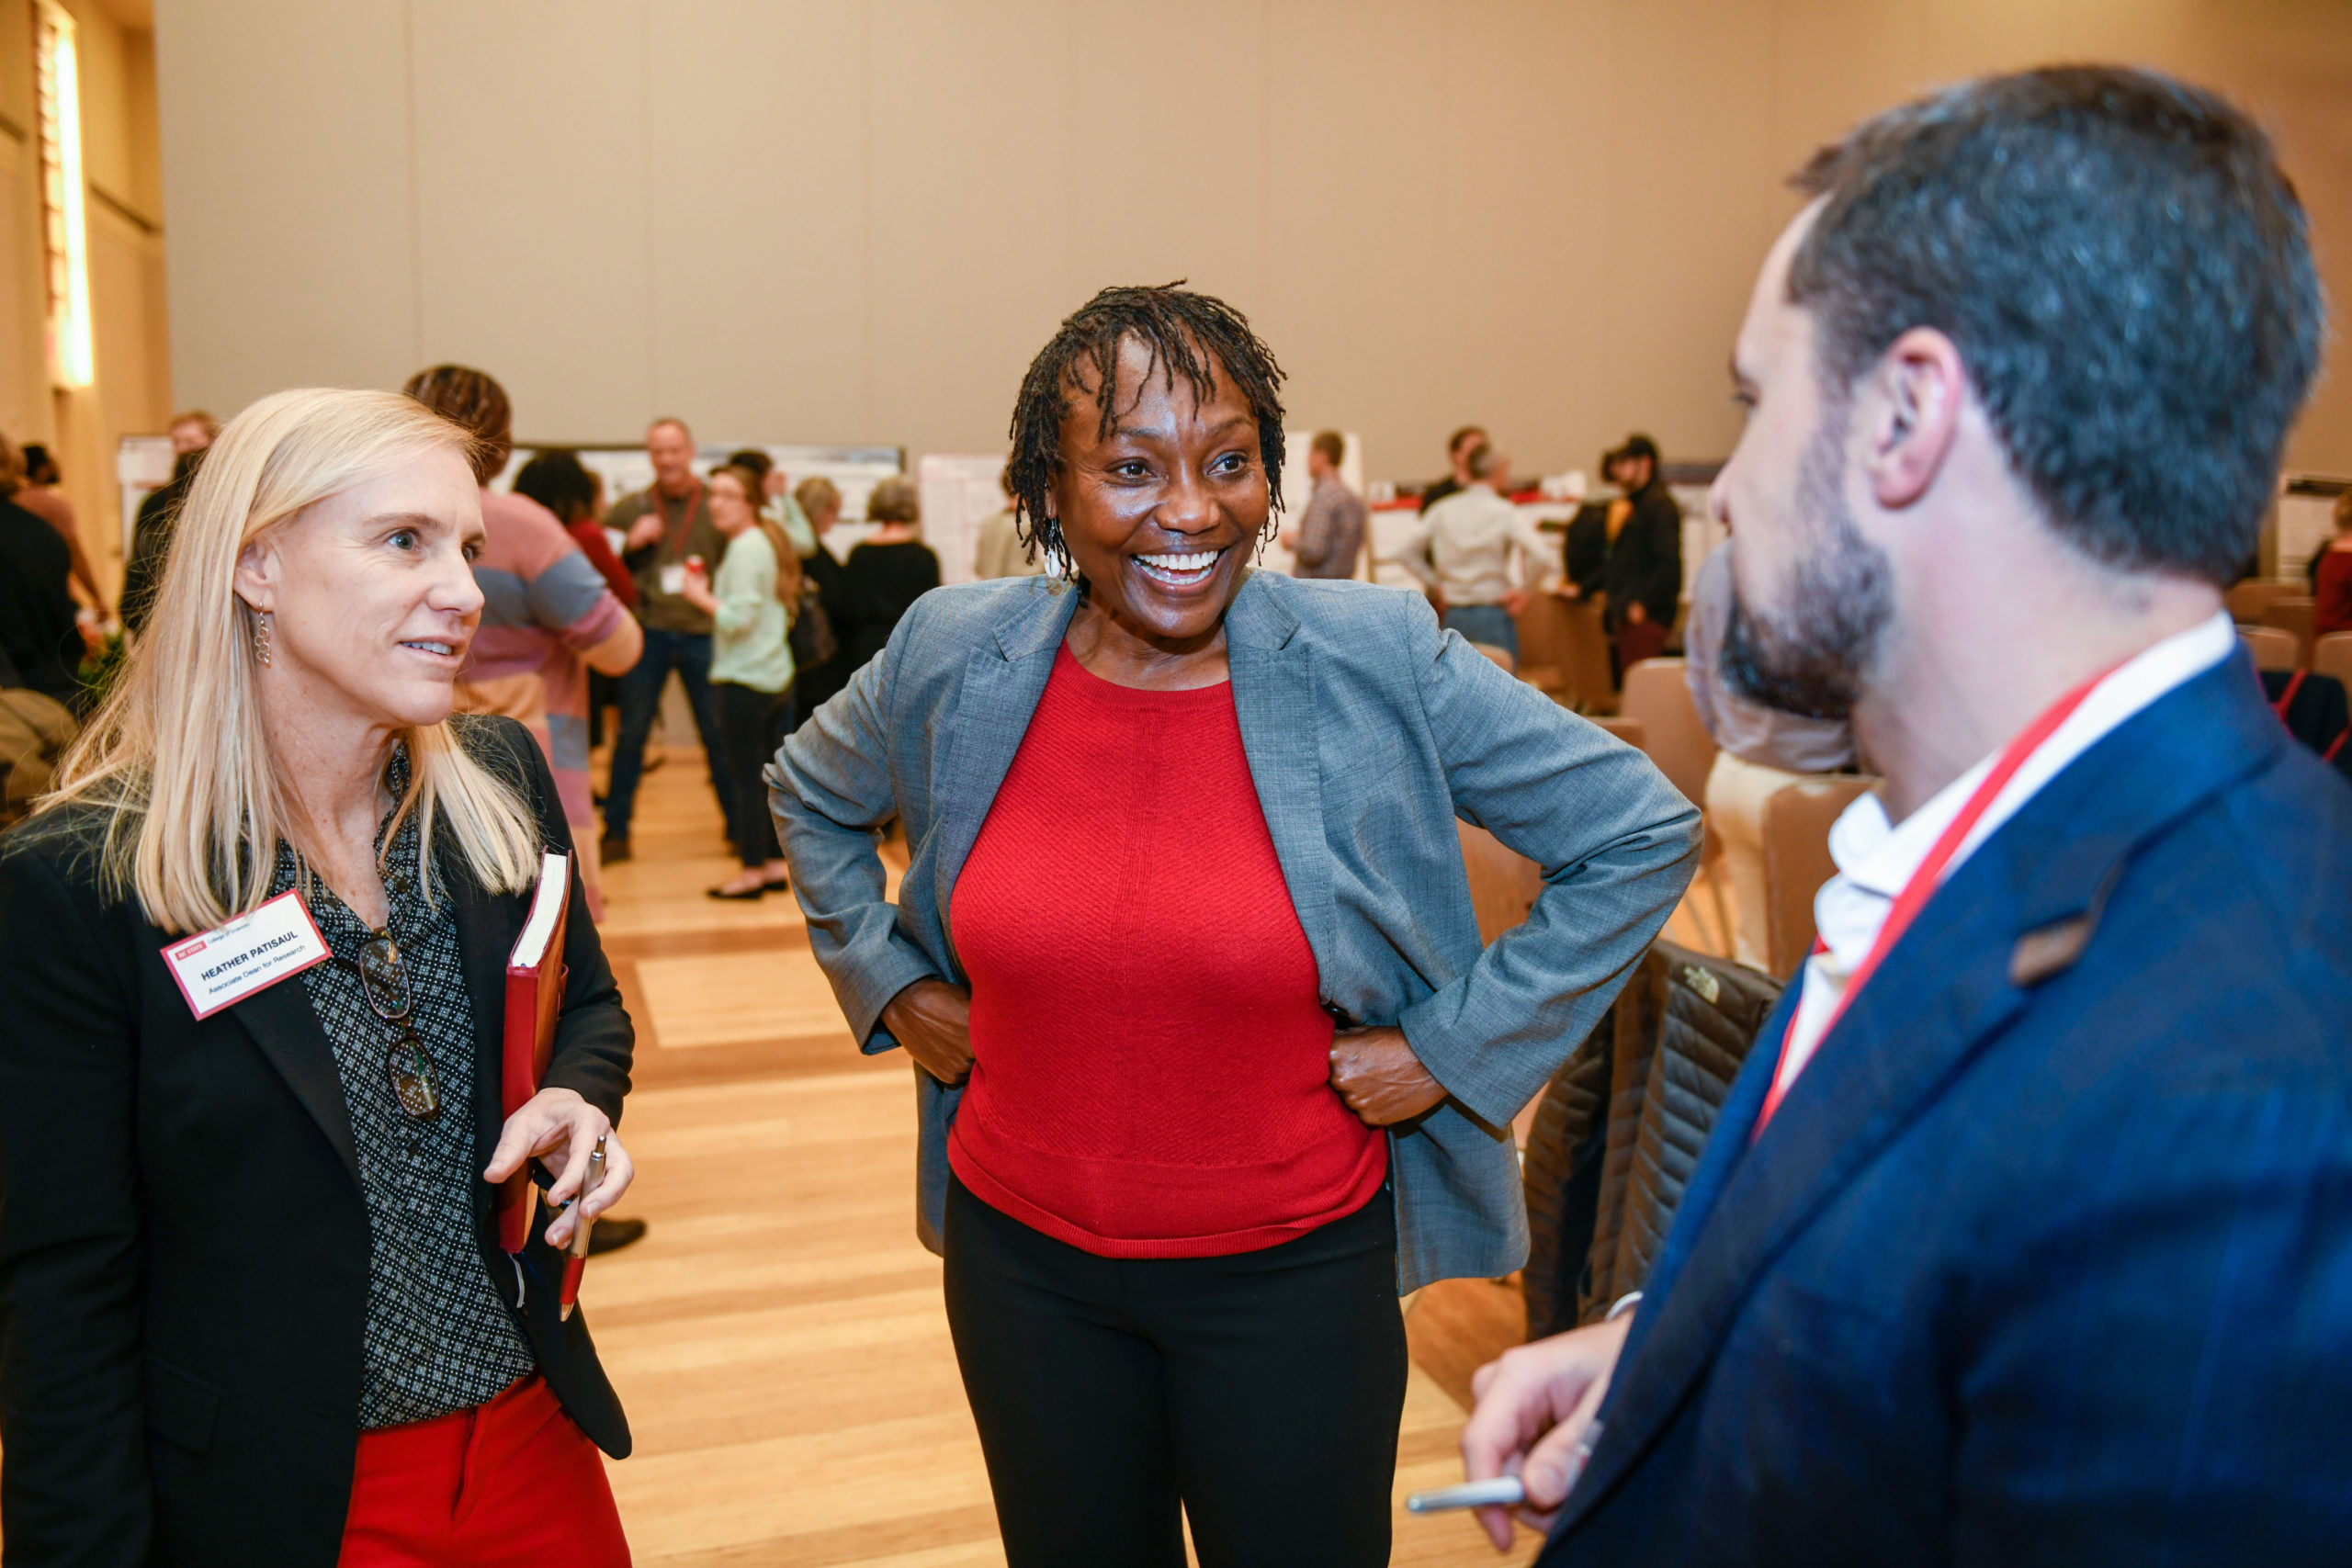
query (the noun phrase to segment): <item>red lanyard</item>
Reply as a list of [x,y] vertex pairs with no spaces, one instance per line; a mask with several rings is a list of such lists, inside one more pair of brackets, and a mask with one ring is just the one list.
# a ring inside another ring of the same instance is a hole
[[[2110,669],[2086,681],[2060,698],[2007,744],[1986,774],[1895,897],[1873,943],[1848,981],[1818,1039],[1824,1043],[1867,981],[1934,895],[1952,860],[2007,786],[2030,759],[2114,671]],[[1758,1135],[1774,1114],[1791,1081],[1781,1077],[1797,1011],[1792,1010],[1783,1033],[1774,1079],[1751,1136]],[[1818,937],[1812,951],[1817,956],[1827,949]]]
[[690,476],[684,513],[673,534],[667,516],[666,502],[669,499],[656,485],[653,491],[657,513],[663,518],[665,533],[664,548],[672,553],[682,551],[701,501],[702,481]]

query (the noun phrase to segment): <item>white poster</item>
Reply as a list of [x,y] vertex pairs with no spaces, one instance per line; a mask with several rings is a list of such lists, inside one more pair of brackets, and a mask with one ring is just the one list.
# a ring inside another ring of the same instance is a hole
[[[1307,458],[1315,430],[1292,430],[1285,433],[1283,482],[1285,504],[1273,517],[1274,540],[1265,546],[1257,561],[1261,566],[1289,575],[1296,565],[1293,553],[1280,542],[1280,534],[1292,528],[1311,495],[1315,484],[1308,472]],[[1346,448],[1339,469],[1341,480],[1361,498],[1365,494],[1361,441],[1356,432],[1342,432]],[[1356,575],[1364,575],[1360,562]]]
[[1002,455],[926,454],[918,460],[917,470],[924,540],[938,557],[944,583],[968,582],[975,579],[975,558],[979,524],[1008,505],[1000,481],[1008,459]]

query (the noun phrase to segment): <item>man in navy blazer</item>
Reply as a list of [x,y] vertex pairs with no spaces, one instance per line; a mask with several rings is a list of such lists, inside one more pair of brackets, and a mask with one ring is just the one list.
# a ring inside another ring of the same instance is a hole
[[[1812,197],[1766,260],[1734,356],[1748,424],[1713,497],[1741,541],[1725,662],[1750,694],[1792,711],[1850,719],[1887,782],[1837,825],[1815,954],[1748,1056],[1654,1270],[1628,1314],[1512,1351],[1485,1371],[1463,1449],[1472,1478],[1520,1472],[1548,1564],[2338,1562],[2352,1549],[2352,792],[2283,733],[2222,611],[2220,587],[2253,549],[2287,433],[2314,378],[2324,328],[2304,215],[2259,130],[2218,97],[2142,71],[2066,67],[1979,81],[1883,115],[1821,154],[1797,183]],[[1499,1547],[1512,1525],[1498,1507],[1483,1517]]]

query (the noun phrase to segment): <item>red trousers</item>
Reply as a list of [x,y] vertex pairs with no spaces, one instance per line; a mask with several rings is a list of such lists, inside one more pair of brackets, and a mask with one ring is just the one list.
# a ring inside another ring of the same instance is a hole
[[630,1557],[600,1454],[562,1410],[540,1377],[535,1375],[515,1383],[489,1404],[431,1420],[361,1433],[339,1568],[526,1568],[560,1562],[565,1568],[628,1568]]

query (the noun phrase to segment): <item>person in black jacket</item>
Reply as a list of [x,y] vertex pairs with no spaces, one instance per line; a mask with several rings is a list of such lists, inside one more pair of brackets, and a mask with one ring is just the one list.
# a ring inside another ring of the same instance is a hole
[[850,617],[846,625],[835,622],[846,673],[853,673],[883,649],[897,624],[917,599],[942,583],[937,556],[919,538],[920,498],[914,483],[901,476],[893,476],[877,484],[868,502],[868,519],[878,526],[873,536],[852,549],[845,564],[842,585]]
[[39,692],[70,706],[77,705],[81,690],[75,674],[85,649],[69,586],[73,555],[64,541],[47,522],[10,502],[0,499],[0,655],[15,670],[14,683]]
[[[451,717],[453,683],[483,605],[469,568],[482,533],[466,434],[396,393],[307,390],[261,399],[227,427],[180,511],[172,570],[126,669],[37,813],[0,842],[0,1529],[11,1564],[556,1562],[620,1568],[628,1555],[597,1449],[625,1456],[629,1431],[581,1317],[560,1311],[560,1247],[628,1187],[632,1166],[612,1128],[628,1087],[633,1033],[574,875],[553,1052],[537,1095],[503,1119],[500,1077],[507,962],[528,910],[543,850],[571,847],[553,778],[529,733],[510,719]],[[492,1186],[537,1159],[557,1211],[514,1257],[497,1247]],[[239,973],[260,980],[243,994],[211,987]]]
[[800,562],[805,575],[818,588],[818,599],[834,649],[829,658],[796,671],[796,711],[792,726],[796,731],[812,712],[843,686],[855,669],[849,663],[844,640],[853,621],[852,592],[843,563],[823,542],[824,536],[839,523],[842,502],[839,490],[830,479],[813,476],[798,484],[792,495],[818,539],[817,547]]
[[173,527],[206,448],[197,447],[176,455],[171,479],[143,498],[137,512],[120,600],[120,614],[124,626],[135,635],[143,632],[168,559]]
[[1682,583],[1680,509],[1661,478],[1658,450],[1649,436],[1636,434],[1610,456],[1604,471],[1621,489],[1630,510],[1611,534],[1601,581],[1607,596],[1603,621],[1612,636],[1621,672],[1639,660],[1661,656],[1677,616]]

